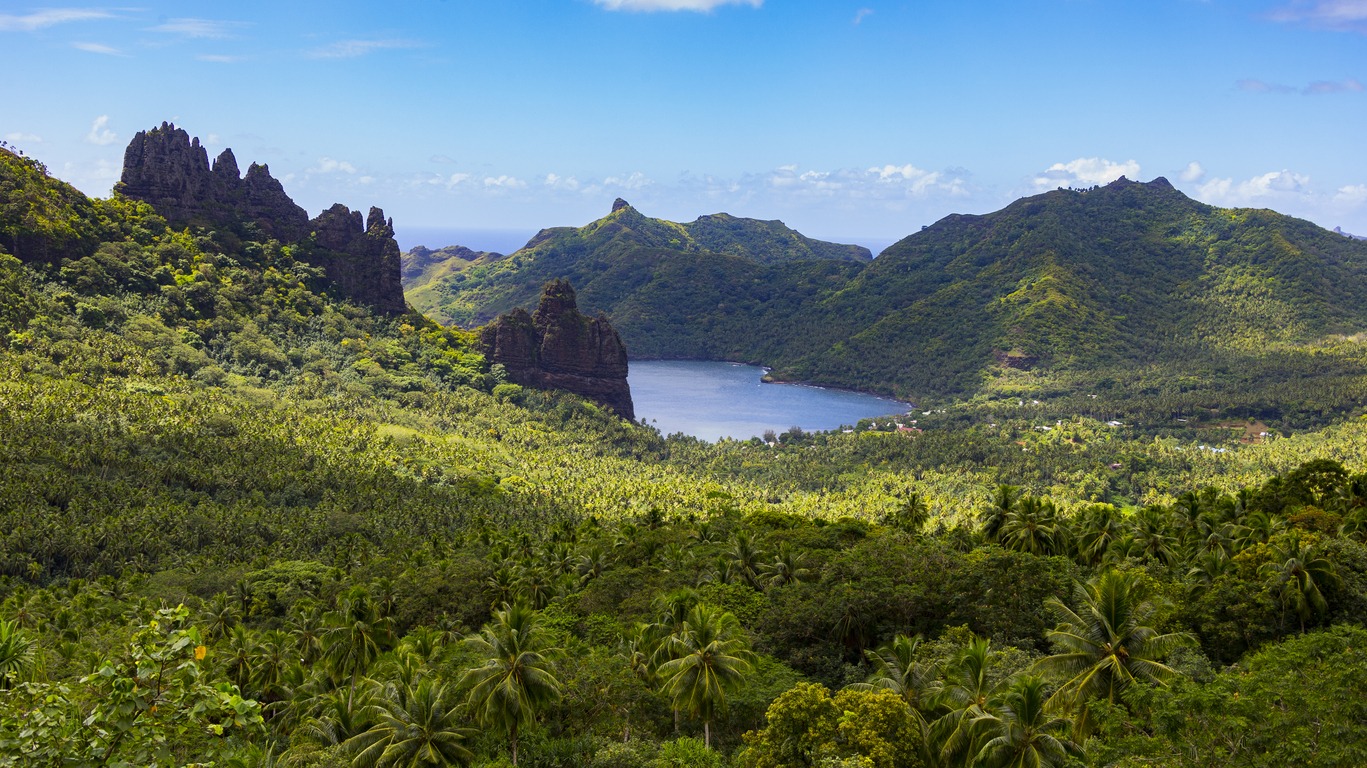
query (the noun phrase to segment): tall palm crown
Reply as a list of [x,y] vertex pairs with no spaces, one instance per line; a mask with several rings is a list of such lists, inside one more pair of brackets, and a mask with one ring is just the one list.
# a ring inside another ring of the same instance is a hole
[[977,725],[987,738],[972,764],[984,768],[1041,768],[1064,765],[1070,756],[1080,756],[1082,750],[1067,736],[1073,725],[1067,718],[1050,715],[1046,709],[1047,687],[1045,681],[1037,677],[1027,676],[1017,679],[1003,696],[997,712],[979,718]]
[[369,729],[348,739],[343,746],[354,755],[352,765],[358,768],[418,768],[422,766],[442,767],[464,764],[473,758],[473,753],[463,744],[477,732],[460,725],[459,712],[448,687],[423,678],[415,687],[399,684],[386,685],[371,706],[374,723]]
[[1328,605],[1322,591],[1325,587],[1338,584],[1339,580],[1334,563],[1321,555],[1317,547],[1303,543],[1298,535],[1292,535],[1273,548],[1273,561],[1264,564],[1260,571],[1271,578],[1285,606],[1295,611],[1300,621],[1300,628],[1304,633],[1307,620],[1328,610]]
[[1089,698],[1104,697],[1114,702],[1118,693],[1135,680],[1160,682],[1176,673],[1160,661],[1173,649],[1195,642],[1189,633],[1160,633],[1149,625],[1156,611],[1156,604],[1147,598],[1138,573],[1108,570],[1087,584],[1079,584],[1076,590],[1076,612],[1055,598],[1045,604],[1058,622],[1058,626],[1046,634],[1058,653],[1036,662],[1035,669],[1058,677],[1062,682],[1055,695],[1072,704],[1080,704]]
[[466,639],[467,646],[486,659],[484,664],[466,671],[459,685],[469,689],[468,704],[479,720],[486,725],[502,727],[509,735],[513,764],[517,764],[517,736],[520,726],[535,719],[538,710],[560,697],[560,683],[551,670],[551,660],[561,650],[552,646],[549,636],[540,624],[538,615],[525,605],[505,605],[479,633]]
[[938,666],[917,660],[922,638],[897,635],[891,643],[882,646],[875,651],[865,651],[865,655],[875,669],[866,681],[848,686],[856,690],[888,690],[897,694],[910,708],[915,719],[924,724],[924,712],[931,708],[931,698],[941,689]]
[[698,604],[689,613],[684,628],[670,640],[670,654],[673,658],[659,667],[660,676],[665,679],[676,710],[685,710],[703,721],[705,742],[710,748],[710,725],[716,714],[726,708],[728,694],[741,686],[755,659],[736,619],[732,614]]

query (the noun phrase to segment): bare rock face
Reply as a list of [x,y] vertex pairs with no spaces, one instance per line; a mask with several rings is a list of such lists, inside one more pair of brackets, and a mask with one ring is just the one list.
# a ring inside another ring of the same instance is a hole
[[588,318],[578,311],[575,293],[567,281],[555,280],[545,285],[538,309],[531,315],[519,308],[502,315],[480,330],[480,344],[488,361],[504,365],[512,382],[543,389],[563,389],[599,402],[629,420],[634,420],[634,408],[627,379],[628,359],[624,345],[606,317]]
[[125,153],[123,172],[116,191],[128,197],[148,202],[173,225],[238,228],[251,224],[258,233],[285,243],[302,243],[301,258],[323,269],[338,294],[386,313],[401,314],[407,311],[400,280],[400,254],[390,222],[377,207],[371,209],[368,221],[338,203],[310,222],[306,211],[294,202],[264,164],[252,163],[242,177],[232,149],[225,149],[210,166],[205,148],[184,130],[164,122],[160,127],[136,133]]
[[306,260],[323,268],[328,279],[346,296],[386,313],[401,314],[407,311],[401,283],[400,267],[401,253],[393,235],[392,220],[386,220],[381,209],[372,207],[364,224],[360,211],[352,211],[342,204],[335,204],[307,224],[313,235],[312,243],[302,251]]

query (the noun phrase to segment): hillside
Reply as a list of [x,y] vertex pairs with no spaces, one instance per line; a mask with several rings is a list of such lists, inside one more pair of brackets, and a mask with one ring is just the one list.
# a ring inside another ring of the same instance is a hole
[[[476,351],[471,333],[439,326],[346,278],[346,269],[399,271],[386,219],[335,210],[313,220],[244,203],[225,172],[197,192],[87,198],[29,158],[0,154],[0,765],[284,765],[343,768],[390,764],[533,766],[773,768],[792,765],[954,766],[1014,730],[1027,703],[1050,697],[1049,737],[1087,766],[1138,760],[1177,765],[1194,749],[1257,765],[1361,764],[1367,601],[1367,420],[1355,419],[1315,432],[1243,445],[1229,429],[1116,427],[1085,416],[1056,421],[1034,405],[989,422],[978,405],[926,417],[914,439],[887,426],[826,434],[785,433],[779,444],[665,438],[571,395],[519,388]],[[1114,695],[1070,683],[1067,610],[1094,617],[1114,606],[1131,618],[1083,628],[1119,650],[1087,656]],[[620,350],[557,282],[529,322],[542,337],[596,336],[604,353]],[[541,687],[525,706],[490,714],[486,682],[511,662]],[[697,698],[686,684],[691,663],[726,665],[725,681]],[[340,223],[365,246],[337,252],[318,222]]]
[[609,215],[581,228],[544,229],[523,248],[507,256],[451,249],[411,251],[406,258],[405,290],[414,306],[434,319],[467,327],[480,324],[513,307],[532,307],[542,284],[554,278],[569,278],[587,312],[604,311],[622,335],[633,358],[672,357],[752,360],[784,343],[784,322],[798,307],[816,299],[857,272],[872,257],[865,248],[810,239],[776,221],[762,221],[715,214],[682,224],[645,216],[620,199]]
[[1110,398],[1129,414],[1154,407],[1180,412],[1202,410],[1272,417],[1348,408],[1361,401],[1367,357],[1356,339],[1367,327],[1367,245],[1272,211],[1219,209],[1192,201],[1161,178],[1145,184],[1124,179],[1089,190],[1059,190],[1024,199],[982,216],[952,215],[888,248],[875,260],[727,258],[664,248],[672,229],[627,207],[580,230],[548,230],[515,255],[461,262],[461,270],[421,287],[425,299],[442,294],[438,319],[466,323],[523,298],[542,277],[567,273],[580,286],[585,307],[609,313],[634,357],[740,359],[773,367],[773,377],[877,391],[914,399],[1088,395]]

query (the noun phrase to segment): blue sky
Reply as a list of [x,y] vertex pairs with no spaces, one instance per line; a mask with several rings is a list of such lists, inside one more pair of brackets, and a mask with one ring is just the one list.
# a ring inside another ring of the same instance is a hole
[[131,134],[170,119],[216,151],[232,146],[240,164],[264,162],[312,214],[333,203],[382,206],[400,228],[521,229],[583,224],[606,213],[619,195],[647,214],[684,221],[712,212],[779,220],[815,236],[891,241],[951,213],[992,211],[1023,195],[1063,186],[1164,175],[1191,196],[1216,205],[1267,207],[1367,235],[1367,0],[1050,0],[902,2],[879,0],[411,0],[394,4],[276,2],[153,2],[134,7],[2,3],[0,12],[0,135],[91,195],[108,196]]

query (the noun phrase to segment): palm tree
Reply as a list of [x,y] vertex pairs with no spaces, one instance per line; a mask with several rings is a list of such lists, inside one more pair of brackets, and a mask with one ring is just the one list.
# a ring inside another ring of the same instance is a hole
[[1131,534],[1132,550],[1143,556],[1165,565],[1172,565],[1177,559],[1177,539],[1170,534],[1171,522],[1167,509],[1157,506],[1143,508],[1132,520]]
[[1059,528],[1056,512],[1052,502],[1046,498],[1023,497],[1019,499],[1014,510],[1008,513],[998,533],[1002,545],[1008,548],[1027,553],[1046,556],[1057,552]]
[[929,710],[931,698],[940,690],[939,670],[934,664],[919,662],[916,658],[920,649],[921,636],[911,637],[897,634],[891,643],[881,646],[875,651],[865,651],[865,656],[875,669],[865,682],[849,685],[852,690],[891,690],[906,702],[917,722],[925,726],[924,712]]
[[1123,519],[1119,509],[1112,504],[1090,504],[1083,512],[1077,543],[1080,562],[1093,565],[1102,561],[1113,544],[1121,538],[1124,530]]
[[1063,681],[1053,698],[1078,708],[1089,699],[1103,696],[1113,703],[1121,691],[1136,679],[1159,683],[1176,673],[1160,661],[1173,649],[1195,642],[1189,633],[1160,633],[1148,624],[1156,612],[1156,604],[1148,599],[1138,573],[1107,570],[1090,582],[1076,586],[1077,612],[1053,597],[1045,605],[1057,620],[1059,626],[1045,633],[1058,652],[1037,662],[1034,667]]
[[390,684],[383,689],[372,708],[374,723],[369,729],[346,740],[342,747],[354,754],[352,765],[356,768],[418,768],[422,766],[442,767],[464,764],[473,758],[473,754],[463,743],[477,732],[459,725],[458,709],[448,687],[423,678],[415,686]]
[[1273,548],[1273,561],[1263,564],[1259,574],[1269,577],[1278,591],[1284,606],[1295,611],[1299,619],[1301,634],[1305,632],[1306,620],[1327,611],[1328,607],[1321,588],[1336,584],[1340,581],[1333,563],[1321,555],[1317,547],[1302,543],[1298,534],[1292,534]]
[[984,768],[1046,768],[1065,765],[1070,756],[1081,757],[1081,748],[1067,736],[1073,725],[1067,718],[1050,716],[1046,709],[1046,682],[1039,677],[1025,676],[1016,680],[1002,698],[996,713],[980,716],[977,725],[989,738],[978,752],[972,764]]
[[991,542],[997,541],[1002,527],[1005,523],[1008,515],[1014,511],[1020,496],[1020,487],[1004,484],[999,484],[994,490],[991,502],[984,508],[979,517],[985,539]]
[[918,534],[930,519],[931,512],[929,507],[921,493],[917,491],[910,491],[898,505],[895,511],[886,516],[885,523],[911,534]]
[[991,648],[991,641],[974,635],[955,655],[945,669],[942,688],[932,700],[933,708],[946,710],[929,728],[929,742],[938,746],[938,761],[944,765],[962,765],[970,762],[979,731],[974,724],[994,710],[1001,683],[993,683],[991,672],[997,655]]
[[727,553],[732,574],[740,579],[752,588],[759,589],[759,584],[757,579],[762,555],[755,546],[751,537],[746,532],[738,532],[734,535],[731,549]]
[[538,615],[525,605],[506,605],[495,613],[479,634],[466,639],[467,646],[486,659],[484,664],[466,671],[460,682],[462,688],[469,687],[468,704],[484,725],[502,727],[508,733],[513,765],[518,763],[518,732],[523,724],[534,721],[538,710],[560,697],[560,683],[551,671],[551,659],[561,651],[551,646],[549,637],[540,624]]
[[12,681],[18,680],[32,668],[34,664],[36,641],[28,636],[17,621],[0,621],[0,690],[8,690]]
[[380,654],[389,634],[390,621],[379,616],[377,608],[362,587],[356,587],[339,601],[338,610],[325,616],[325,629],[323,635],[323,659],[337,676],[350,678],[349,698],[354,696],[358,680]]
[[658,668],[672,697],[675,711],[685,710],[704,722],[704,745],[710,748],[710,725],[716,714],[726,709],[727,694],[740,688],[756,657],[750,650],[738,622],[732,614],[699,604],[690,611],[683,630],[672,638],[669,644],[673,658]]
[[802,554],[793,548],[790,542],[785,541],[780,544],[780,548],[770,561],[759,566],[762,575],[761,582],[765,588],[775,588],[805,580],[811,576],[811,570],[805,566]]

